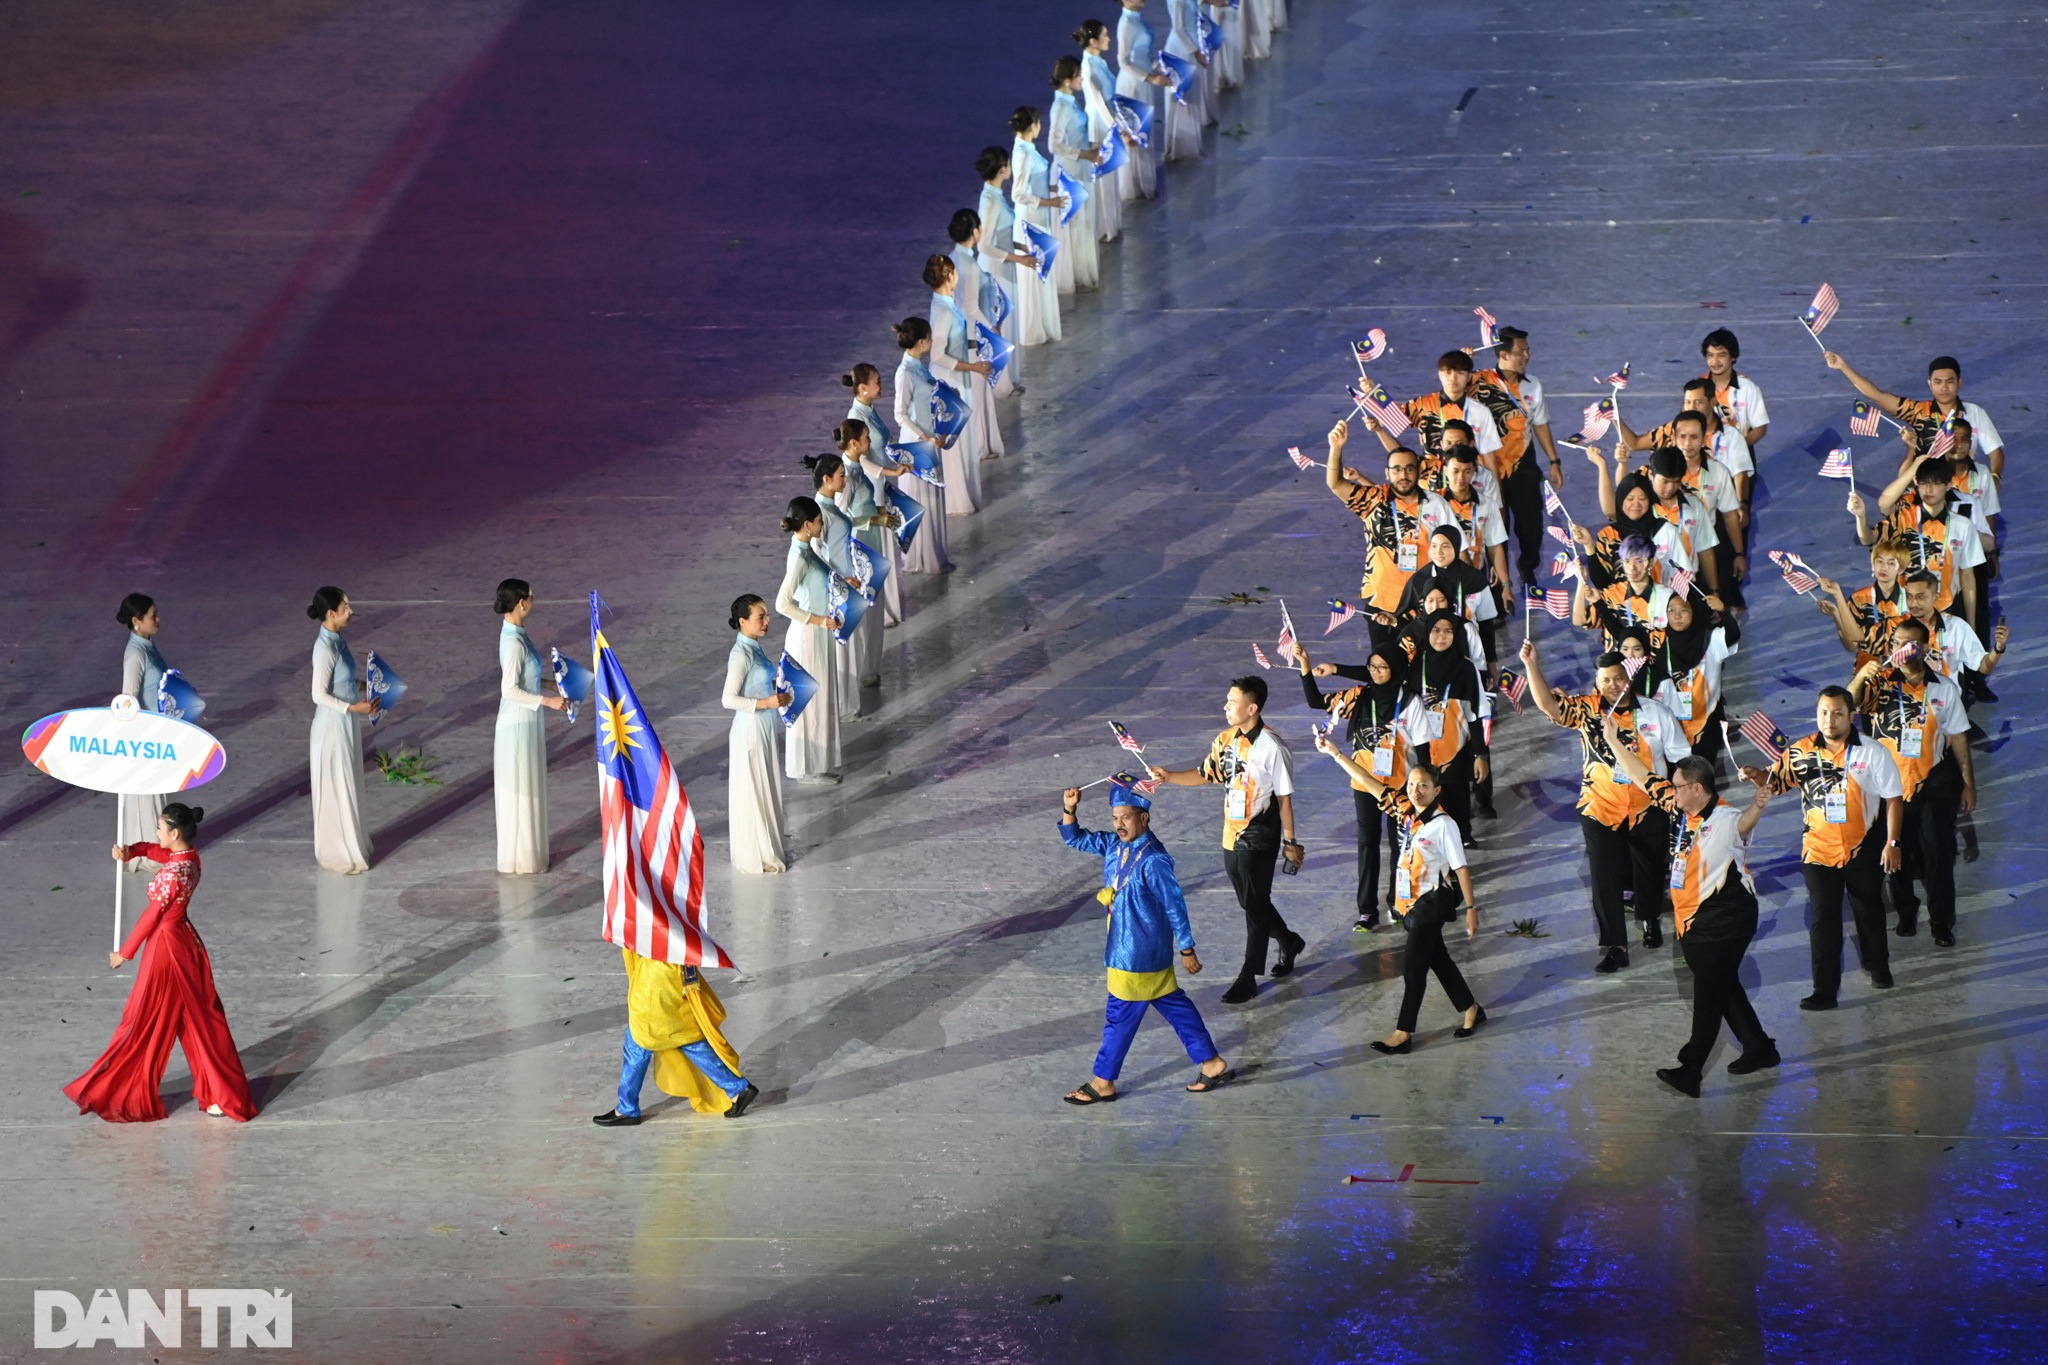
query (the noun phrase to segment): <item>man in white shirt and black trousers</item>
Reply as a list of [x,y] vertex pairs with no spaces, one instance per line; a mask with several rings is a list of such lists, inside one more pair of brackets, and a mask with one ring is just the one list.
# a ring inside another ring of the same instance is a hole
[[1231,681],[1224,706],[1225,728],[1213,740],[1210,752],[1200,768],[1176,771],[1150,766],[1153,779],[1177,786],[1221,785],[1226,788],[1223,833],[1224,865],[1246,918],[1247,944],[1241,973],[1221,998],[1224,1003],[1246,1003],[1256,995],[1258,976],[1266,971],[1269,946],[1277,942],[1280,951],[1270,973],[1277,979],[1290,975],[1306,940],[1291,931],[1273,904],[1270,892],[1277,865],[1284,859],[1290,873],[1300,868],[1305,851],[1295,838],[1291,752],[1279,736],[1263,725],[1262,710],[1268,694],[1265,681],[1254,674]]

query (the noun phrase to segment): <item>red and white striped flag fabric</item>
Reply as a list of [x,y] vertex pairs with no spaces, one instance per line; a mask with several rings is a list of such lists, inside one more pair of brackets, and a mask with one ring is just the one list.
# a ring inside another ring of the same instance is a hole
[[1583,410],[1581,430],[1570,444],[1583,445],[1604,437],[1611,429],[1616,410],[1613,400],[1609,397],[1590,404]]
[[1880,413],[1873,403],[1859,399],[1853,406],[1851,420],[1849,424],[1852,434],[1865,437],[1877,437],[1880,433]]
[[1790,742],[1763,711],[1755,710],[1741,724],[1740,731],[1775,764],[1783,755]]
[[1522,699],[1528,690],[1526,680],[1513,672],[1503,671],[1499,680],[1499,692],[1507,698],[1518,714],[1524,714]]
[[1275,666],[1263,651],[1262,646],[1255,641],[1252,646],[1256,661],[1262,669],[1272,670]]
[[1927,454],[1926,458],[1948,458],[1954,446],[1955,438],[1953,426],[1955,414],[1951,412],[1944,419],[1940,426]]
[[1289,446],[1287,450],[1288,455],[1298,468],[1305,471],[1316,468],[1316,462],[1303,455],[1299,447]]
[[1797,555],[1792,552],[1774,551],[1769,552],[1769,557],[1782,571],[1789,586],[1803,596],[1820,587],[1819,575]]
[[1283,599],[1280,604],[1282,618],[1282,627],[1276,646],[1283,664],[1292,664],[1295,658],[1297,637],[1290,617]]
[[1668,588],[1673,595],[1683,597],[1689,595],[1694,581],[1694,574],[1690,571],[1675,567],[1671,573]]
[[1567,531],[1562,528],[1552,525],[1546,525],[1547,534],[1569,548],[1573,543]]
[[1361,366],[1377,359],[1386,353],[1388,345],[1386,335],[1382,329],[1374,328],[1369,330],[1365,339],[1353,343],[1355,359]]
[[1542,483],[1546,513],[1565,516],[1569,522],[1569,514],[1553,486],[1547,480]]
[[1837,313],[1840,302],[1830,284],[1823,283],[1801,320],[1811,333],[1817,338]]
[[1596,382],[1609,387],[1614,390],[1625,390],[1628,386],[1629,381],[1630,363],[1625,363],[1620,369],[1604,377],[1596,377]]
[[1486,349],[1498,346],[1497,329],[1497,322],[1494,316],[1483,307],[1476,307],[1473,311],[1480,321],[1481,337],[1478,349]]
[[688,798],[622,668],[598,625],[598,603],[593,593],[594,692],[603,860],[603,939],[650,960],[686,966],[732,968],[736,964],[706,931],[704,920],[705,863],[702,838]]
[[1622,662],[1625,672],[1631,680],[1635,679],[1649,661],[1648,655],[1624,655]]
[[1340,599],[1329,599],[1330,614],[1329,623],[1324,633],[1326,636],[1355,616],[1357,609],[1354,605],[1345,602]]
[[1911,661],[1920,651],[1922,646],[1919,640],[1906,640],[1898,645],[1886,658],[1887,667],[1898,668]]
[[1411,424],[1403,409],[1393,401],[1382,386],[1375,386],[1369,393],[1358,386],[1352,386],[1347,394],[1357,405],[1396,438],[1409,430]]
[[1561,588],[1551,588],[1544,591],[1544,605],[1547,612],[1555,618],[1561,620],[1570,619],[1572,604],[1572,594],[1569,590]]
[[1854,474],[1850,448],[1842,447],[1829,450],[1819,471],[1820,477],[1847,479],[1853,480]]
[[1142,756],[1144,749],[1127,728],[1118,722],[1112,720],[1108,722],[1119,746],[1134,754]]
[[1154,794],[1160,784],[1160,780],[1147,777],[1141,778],[1126,772],[1120,771],[1110,779],[1115,784],[1129,788],[1140,795],[1149,797]]
[[1551,567],[1552,576],[1568,581],[1580,578],[1581,574],[1576,557],[1568,552],[1560,552],[1554,557]]

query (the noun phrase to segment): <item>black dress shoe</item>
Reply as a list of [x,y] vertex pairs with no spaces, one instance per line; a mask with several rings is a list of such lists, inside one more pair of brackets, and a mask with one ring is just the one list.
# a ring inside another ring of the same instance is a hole
[[1870,970],[1869,976],[1872,986],[1879,989],[1891,989],[1895,984],[1894,978],[1888,968]]
[[597,1125],[605,1127],[624,1126],[638,1126],[642,1121],[642,1116],[621,1116],[615,1109],[593,1117],[592,1122]]
[[1733,1075],[1746,1075],[1759,1070],[1776,1067],[1781,1064],[1781,1056],[1773,1043],[1753,1052],[1745,1053],[1728,1063],[1726,1070]]
[[1661,947],[1663,943],[1663,937],[1659,923],[1655,919],[1643,922],[1641,932],[1642,942],[1645,947],[1653,949]]
[[759,1098],[760,1092],[749,1080],[741,1092],[732,1098],[731,1104],[723,1116],[729,1119],[741,1117],[752,1103]]
[[1946,948],[1954,947],[1956,943],[1953,931],[1946,928],[1938,928],[1932,931],[1932,941],[1936,946]]
[[1481,818],[1492,820],[1499,819],[1496,809],[1489,804],[1480,804],[1475,807],[1475,813]]
[[1607,974],[1626,968],[1630,963],[1627,949],[1619,947],[1610,947],[1596,967],[1596,972]]
[[1353,925],[1353,933],[1374,933],[1379,927],[1379,919],[1376,913],[1372,915],[1360,915]]
[[1468,1038],[1479,1029],[1487,1020],[1487,1015],[1483,1007],[1480,1007],[1471,1026],[1462,1025],[1454,1030],[1454,1038]]
[[1803,998],[1799,1002],[1799,1009],[1807,1011],[1821,1011],[1832,1010],[1837,1007],[1837,1000],[1833,997],[1822,996],[1816,993]]
[[1682,1094],[1695,1099],[1701,1098],[1701,1078],[1697,1073],[1681,1068],[1665,1068],[1656,1070],[1656,1078]]
[[1239,1004],[1248,1002],[1254,998],[1257,989],[1255,977],[1241,976],[1220,996],[1223,1004]]
[[1377,1052],[1387,1055],[1398,1055],[1408,1053],[1411,1049],[1412,1038],[1395,1045],[1391,1045],[1381,1040],[1372,1040],[1370,1046]]
[[1895,930],[1895,934],[1900,937],[1913,937],[1917,935],[1918,927],[1916,921],[1901,920]]
[[1301,935],[1290,933],[1284,942],[1277,960],[1270,971],[1270,975],[1277,980],[1291,974],[1295,967],[1297,956],[1306,946],[1306,941]]

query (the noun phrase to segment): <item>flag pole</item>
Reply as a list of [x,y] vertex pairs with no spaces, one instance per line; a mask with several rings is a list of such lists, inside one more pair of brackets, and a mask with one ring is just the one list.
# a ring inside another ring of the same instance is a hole
[[1815,342],[1816,346],[1825,354],[1827,350],[1825,344],[1820,341],[1817,333],[1806,321],[1803,316],[1799,320],[1802,327]]
[[[113,949],[117,953],[122,946],[125,884],[128,873],[126,861],[115,861],[116,879],[114,906],[114,926]],[[117,794],[115,803],[116,815],[116,844],[121,842],[121,797]]]

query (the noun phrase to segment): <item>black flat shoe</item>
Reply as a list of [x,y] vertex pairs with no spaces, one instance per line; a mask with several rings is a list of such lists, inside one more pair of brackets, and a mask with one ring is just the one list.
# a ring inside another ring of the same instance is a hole
[[1475,808],[1475,812],[1480,818],[1495,820],[1499,818],[1496,810],[1490,805],[1480,805]]
[[1956,942],[1953,932],[1947,929],[1935,929],[1932,934],[1932,941],[1937,947],[1950,948],[1955,946]]
[[1255,978],[1241,977],[1220,996],[1223,1004],[1240,1004],[1248,1002],[1254,998],[1257,988]]
[[1284,978],[1293,972],[1298,955],[1307,946],[1304,938],[1297,934],[1290,933],[1270,973],[1273,978],[1278,979]]
[[1630,965],[1627,949],[1617,947],[1608,949],[1596,968],[1596,972],[1610,974],[1623,969]]
[[1373,1040],[1370,1045],[1377,1052],[1387,1055],[1396,1055],[1407,1054],[1411,1049],[1412,1038],[1397,1045],[1391,1045],[1381,1040]]
[[1746,1075],[1762,1069],[1775,1068],[1781,1064],[1781,1056],[1773,1044],[1772,1045],[1752,1053],[1746,1053],[1728,1063],[1726,1070],[1733,1075]]
[[1659,1080],[1680,1093],[1695,1099],[1701,1098],[1700,1077],[1696,1074],[1680,1068],[1665,1068],[1657,1070],[1655,1074]]
[[1488,1017],[1483,1007],[1480,1007],[1471,1026],[1461,1026],[1455,1029],[1453,1036],[1457,1038],[1466,1038],[1472,1036],[1478,1029],[1487,1022]]
[[760,1091],[749,1080],[738,1095],[733,1097],[730,1105],[724,1115],[725,1118],[734,1119],[741,1117],[752,1103],[759,1098]]
[[1918,929],[1917,923],[1912,921],[1901,921],[1894,930],[1897,937],[1913,937],[1917,935]]
[[1822,1011],[1833,1010],[1838,1006],[1835,998],[1822,996],[1815,994],[1802,998],[1799,1002],[1799,1009],[1807,1011]]
[[1870,982],[1875,989],[1891,989],[1895,984],[1893,976],[1888,969],[1873,970],[1869,974]]
[[605,1127],[626,1126],[637,1126],[643,1121],[641,1116],[623,1116],[618,1114],[615,1109],[593,1117],[592,1122],[597,1125]]
[[1663,943],[1661,928],[1657,921],[1651,920],[1642,924],[1641,937],[1644,946],[1651,949],[1660,948]]

